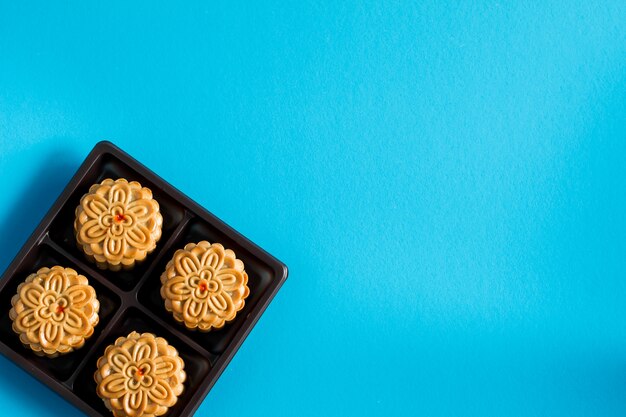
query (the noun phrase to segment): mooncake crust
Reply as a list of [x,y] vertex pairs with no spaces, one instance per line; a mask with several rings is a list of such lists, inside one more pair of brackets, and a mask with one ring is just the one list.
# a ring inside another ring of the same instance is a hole
[[182,249],[177,250],[161,276],[161,294],[167,311],[171,312],[175,320],[184,324],[188,329],[206,332],[215,329],[221,328],[228,322],[233,320],[245,304],[245,300],[250,293],[248,282],[248,276],[245,271],[243,261],[237,258],[234,252],[220,244],[203,241],[196,243],[189,243]]
[[74,227],[77,244],[89,260],[97,264],[100,269],[116,270],[133,268],[137,262],[143,261],[155,248],[162,234],[163,219],[158,202],[153,198],[152,191],[138,182],[122,178],[115,180],[109,178],[90,187],[89,192],[82,197],[79,205],[76,209]]
[[11,298],[12,307],[9,313],[13,331],[18,334],[22,343],[38,355],[52,357],[71,352],[83,346],[85,342],[94,332],[95,327],[99,321],[99,303],[94,288],[90,286],[86,277],[77,273],[74,269],[54,266],[50,268],[45,267],[30,275],[17,287],[17,294]]
[[94,375],[94,379],[97,385],[97,394],[115,417],[154,417],[163,415],[173,406],[177,403],[179,396],[183,393],[186,376],[183,359],[179,356],[178,351],[163,338],[150,333],[139,333],[134,331],[127,336],[118,338],[113,345],[108,346],[105,350],[104,354],[97,362],[97,370]]

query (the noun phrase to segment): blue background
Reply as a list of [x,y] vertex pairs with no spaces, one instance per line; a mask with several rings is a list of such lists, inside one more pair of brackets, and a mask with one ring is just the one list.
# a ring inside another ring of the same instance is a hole
[[[624,1],[486,2],[341,2],[329,1],[250,4],[235,2],[87,2],[27,4],[5,0],[0,3],[0,270],[4,270],[95,143],[108,138],[290,266],[290,278],[198,411],[198,416],[341,416],[345,415],[504,416],[624,416],[626,412],[626,8]],[[7,360],[0,357],[0,408],[24,416],[78,416],[79,412]]]

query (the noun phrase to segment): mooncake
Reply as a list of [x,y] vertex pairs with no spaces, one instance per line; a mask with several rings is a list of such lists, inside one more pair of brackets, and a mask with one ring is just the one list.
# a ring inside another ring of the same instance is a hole
[[107,347],[103,355],[97,362],[97,370],[94,375],[97,386],[97,395],[103,400],[106,407],[117,417],[131,416],[136,417],[146,417],[161,416],[177,403],[178,397],[183,393],[186,376],[183,359],[179,355],[176,349],[163,338],[150,333],[139,333],[134,331],[126,337],[119,337],[114,344]]
[[152,191],[135,181],[128,182],[124,177],[116,180],[107,179],[90,187],[89,192],[82,197],[76,212],[74,226],[77,243],[89,260],[96,263],[99,268],[113,270],[128,269],[132,268],[154,250],[161,236],[163,219],[158,202],[153,198]]
[[100,305],[93,287],[89,285],[86,277],[77,273],[74,269],[57,266],[42,268],[27,277],[25,281],[18,286],[17,293],[11,300],[12,307],[9,313],[13,329],[19,336],[22,343],[41,356],[55,357],[82,347],[87,339],[92,335],[99,320],[98,314]]
[[166,269],[161,276],[161,295],[164,300],[166,310],[172,313],[175,320],[182,323],[189,329],[194,330],[207,331],[220,328],[236,317],[237,312],[244,307],[246,298],[250,292],[248,285],[248,276],[245,271],[243,262],[237,258],[234,252],[218,243],[211,244],[205,240],[198,243],[189,243],[182,249],[177,250],[172,259],[166,264]]

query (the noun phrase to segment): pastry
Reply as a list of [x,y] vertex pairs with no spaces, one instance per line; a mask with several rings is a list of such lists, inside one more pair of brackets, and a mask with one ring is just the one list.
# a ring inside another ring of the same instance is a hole
[[41,356],[55,357],[82,347],[87,339],[92,335],[99,320],[98,314],[100,305],[93,287],[89,285],[86,277],[77,273],[74,269],[55,266],[51,268],[42,268],[27,277],[25,281],[18,286],[17,293],[11,300],[12,307],[9,313],[13,329],[19,336],[22,343]]
[[187,328],[194,330],[207,331],[223,327],[225,323],[234,319],[237,313],[244,307],[245,299],[249,294],[248,277],[245,271],[243,262],[237,258],[234,252],[218,243],[211,244],[205,240],[198,243],[189,243],[181,250],[177,250],[161,276],[162,287],[160,292],[165,303],[165,307],[177,321],[184,323]]
[[186,378],[183,359],[179,356],[177,350],[163,338],[147,333],[132,332],[126,337],[119,337],[114,344],[107,347],[103,356],[99,358],[94,378],[97,384],[97,394],[104,402],[106,407],[117,417],[129,416],[138,417],[150,417],[164,415],[169,408],[175,405],[184,388],[183,384]]
[[99,268],[112,270],[131,269],[136,262],[144,260],[155,248],[161,236],[163,219],[157,201],[153,199],[152,192],[149,188],[143,187],[136,181],[129,182],[122,178],[116,180],[106,179],[99,184],[93,185],[81,199],[80,204],[76,209],[76,215],[74,226],[77,243],[89,260],[96,263]]

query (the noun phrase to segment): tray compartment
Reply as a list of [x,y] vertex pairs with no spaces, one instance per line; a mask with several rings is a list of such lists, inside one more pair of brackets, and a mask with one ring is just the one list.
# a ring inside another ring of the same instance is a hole
[[112,326],[111,330],[86,360],[87,364],[79,373],[74,384],[74,393],[87,402],[94,410],[103,415],[111,415],[100,398],[96,395],[96,384],[93,377],[97,367],[97,361],[104,353],[107,346],[114,344],[117,338],[126,336],[133,331],[141,333],[148,332],[164,338],[177,349],[185,364],[185,370],[187,377],[185,383],[185,388],[176,405],[170,409],[167,415],[171,417],[180,416],[185,408],[189,404],[189,400],[205,379],[210,370],[210,363],[208,358],[201,352],[192,348],[174,334],[147,315],[135,308],[127,309],[118,322]]
[[[65,381],[69,379],[75,368],[79,365],[95,342],[104,327],[106,327],[116,310],[120,308],[121,300],[115,293],[101,284],[98,280],[94,279],[79,266],[73,263],[47,245],[41,244],[34,248],[21,262],[14,274],[4,277],[7,281],[0,294],[0,304],[5,309],[0,317],[0,339],[11,348],[26,361],[61,381]],[[11,307],[11,298],[16,294],[18,285],[24,281],[28,275],[43,267],[51,267],[55,265],[73,268],[88,278],[90,283],[94,288],[100,302],[99,323],[94,329],[94,333],[85,343],[83,347],[70,353],[53,358],[41,357],[34,354],[29,348],[22,345],[18,335],[12,329],[12,322],[8,315]]]
[[102,270],[101,274],[125,291],[131,291],[151,264],[151,260],[157,256],[163,245],[171,236],[185,216],[185,208],[169,195],[156,183],[145,177],[122,161],[109,153],[105,153],[96,159],[90,170],[83,177],[53,221],[50,228],[50,238],[72,254],[90,263],[76,243],[73,226],[75,217],[75,209],[80,203],[82,196],[87,193],[90,187],[108,178],[114,179],[125,178],[130,181],[138,181],[144,186],[151,189],[154,197],[159,203],[163,221],[162,235],[154,251],[142,262],[137,264],[135,268],[131,270],[114,271]]
[[[198,218],[194,218],[189,223],[173,245],[166,251],[151,274],[142,284],[139,290],[138,297],[140,303],[167,323],[183,332],[190,338],[213,354],[219,354],[224,352],[253,309],[266,292],[275,278],[275,271],[239,243],[208,223]],[[197,243],[205,239],[211,243],[221,243],[225,248],[234,250],[237,257],[243,261],[248,275],[248,286],[250,290],[250,294],[246,299],[245,305],[232,322],[228,323],[221,329],[208,332],[200,332],[187,329],[182,323],[177,322],[165,308],[160,292],[161,285],[160,277],[177,249],[181,249],[188,243]]]

